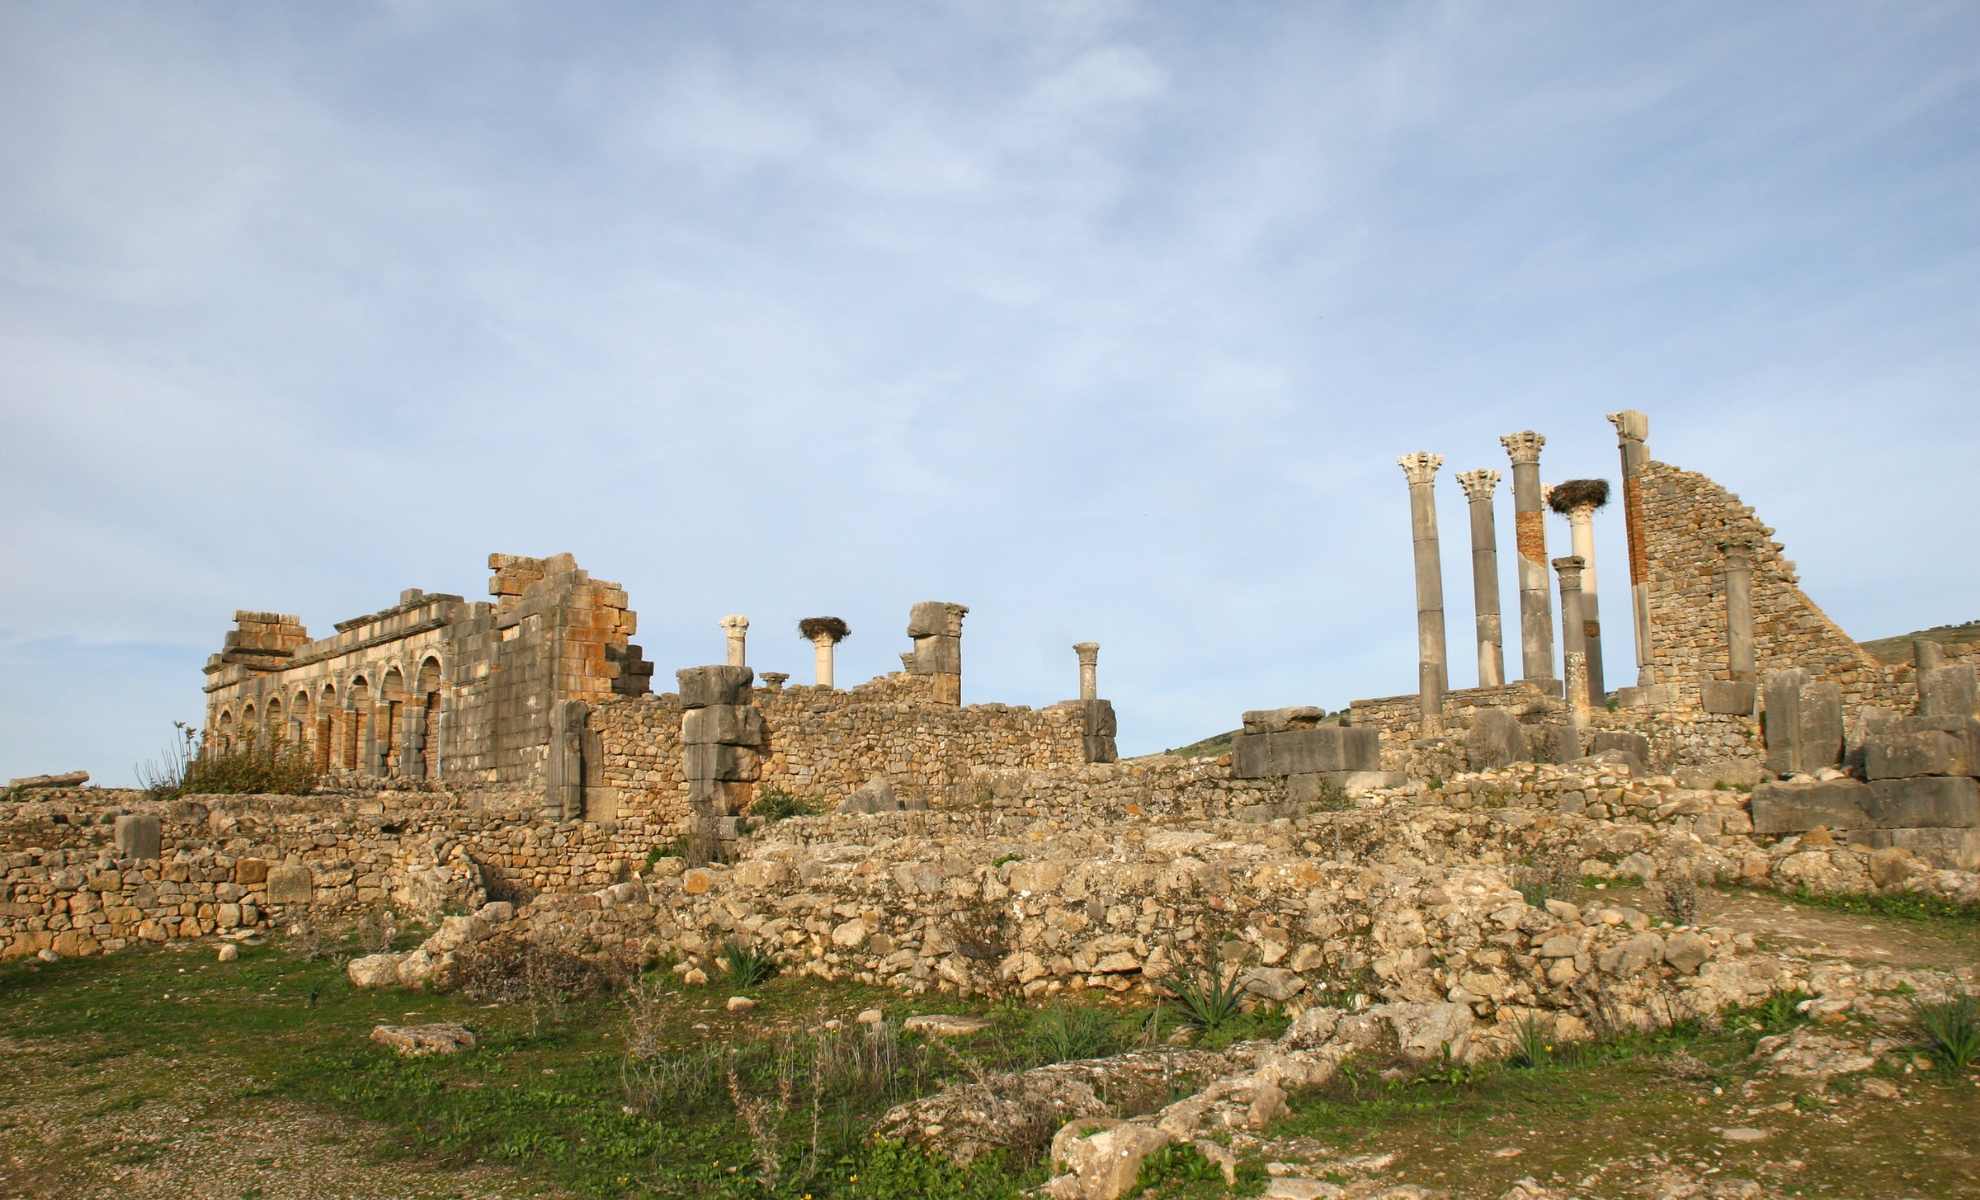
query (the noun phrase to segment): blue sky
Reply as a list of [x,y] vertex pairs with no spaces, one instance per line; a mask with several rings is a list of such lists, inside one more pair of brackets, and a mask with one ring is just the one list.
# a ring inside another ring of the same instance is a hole
[[[896,667],[913,601],[966,602],[965,699],[1044,704],[1075,694],[1074,641],[1095,640],[1129,754],[1232,728],[1241,709],[1402,693],[1414,687],[1414,610],[1403,452],[1436,450],[1454,686],[1472,683],[1469,559],[1459,469],[1506,466],[1499,434],[1541,430],[1546,479],[1617,475],[1610,410],[1647,411],[1655,456],[1712,475],[1759,507],[1829,615],[1863,639],[1980,616],[1975,471],[1980,310],[1980,9],[1968,4],[479,4],[471,3],[0,6],[0,488],[9,569],[0,576],[0,776],[81,768],[117,783],[201,708],[199,668],[239,607],[300,613],[315,634],[415,587],[483,597],[488,552],[559,553],[628,588],[660,671],[720,659],[723,614],[752,617],[752,664],[810,678],[798,617],[842,615],[841,683]],[[1620,515],[1599,523],[1610,680],[1632,675]],[[1509,497],[1500,492],[1505,605],[1514,608]]]

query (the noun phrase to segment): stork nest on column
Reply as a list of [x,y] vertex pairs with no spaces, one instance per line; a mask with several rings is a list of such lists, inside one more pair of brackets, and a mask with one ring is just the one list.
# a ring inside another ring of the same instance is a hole
[[799,623],[798,629],[802,638],[815,642],[821,636],[828,637],[835,643],[849,637],[850,629],[846,622],[838,617],[827,616],[802,619]]
[[1565,515],[1578,508],[1585,507],[1599,509],[1607,504],[1610,494],[1610,484],[1604,479],[1581,479],[1568,481],[1553,486],[1548,496],[1548,504],[1556,512]]

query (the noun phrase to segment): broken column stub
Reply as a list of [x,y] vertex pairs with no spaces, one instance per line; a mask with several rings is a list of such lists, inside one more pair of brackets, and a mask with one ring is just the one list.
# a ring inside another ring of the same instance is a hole
[[733,667],[738,667],[746,665],[746,636],[750,620],[745,616],[737,614],[724,617],[718,624],[725,631],[726,645],[726,665]]
[[683,669],[677,672],[683,709],[682,752],[690,808],[705,832],[720,837],[733,836],[733,823],[725,820],[740,811],[753,796],[752,783],[760,777],[760,749],[768,742],[761,711],[748,703],[754,672],[746,666],[726,665]]
[[907,633],[914,643],[912,657],[902,656],[910,674],[931,676],[933,698],[939,703],[960,705],[960,692],[962,619],[969,611],[968,606],[947,602],[928,601],[915,604],[911,610]]
[[1809,672],[1799,667],[1768,673],[1763,682],[1764,709],[1763,724],[1767,769],[1777,775],[1812,774],[1824,767],[1835,767],[1843,760],[1844,738],[1840,686],[1832,682],[1810,682]]

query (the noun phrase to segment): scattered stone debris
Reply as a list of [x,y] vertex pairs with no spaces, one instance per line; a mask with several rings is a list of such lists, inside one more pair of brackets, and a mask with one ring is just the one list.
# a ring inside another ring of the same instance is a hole
[[411,1026],[380,1025],[374,1028],[371,1040],[392,1048],[408,1057],[454,1053],[473,1048],[477,1045],[476,1035],[459,1023],[435,1023]]

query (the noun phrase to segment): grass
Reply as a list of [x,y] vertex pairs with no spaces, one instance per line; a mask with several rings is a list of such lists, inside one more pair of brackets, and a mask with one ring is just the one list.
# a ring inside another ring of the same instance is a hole
[[1927,1038],[1930,1053],[1950,1072],[1962,1072],[1980,1060],[1980,998],[1962,992],[1939,1002],[1929,1002],[1913,997],[1910,1002],[1916,1022]]
[[1872,915],[1912,921],[1948,922],[1963,926],[1980,926],[1980,905],[1959,903],[1940,897],[1909,892],[1899,892],[1875,894],[1815,892],[1802,885],[1790,892],[1780,893],[1784,899],[1808,907],[1861,915]]
[[773,785],[760,785],[747,811],[748,815],[762,817],[769,823],[797,816],[816,815],[820,810],[819,803],[810,798],[793,794]]

